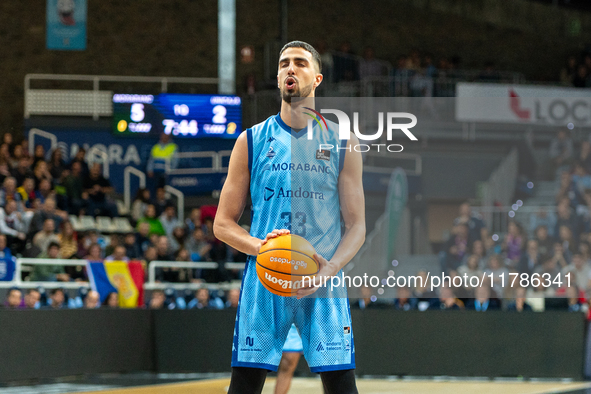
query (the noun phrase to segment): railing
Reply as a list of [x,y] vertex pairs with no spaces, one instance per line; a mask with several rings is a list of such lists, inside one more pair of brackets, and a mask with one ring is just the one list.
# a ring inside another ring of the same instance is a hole
[[[91,167],[95,163],[102,164],[103,173],[103,177],[107,179],[110,177],[109,168],[110,165],[109,160],[109,156],[107,152],[99,149],[95,145],[87,153],[87,158],[88,166]],[[101,160],[96,160],[97,155]]]
[[185,219],[184,212],[184,193],[183,193],[179,190],[169,185],[165,185],[165,192],[166,192],[173,195],[177,198],[177,216],[181,221]]
[[29,132],[28,139],[28,145],[29,153],[32,157],[34,155],[35,143],[35,136],[43,137],[49,139],[51,143],[51,151],[57,147],[57,137],[53,134],[36,128],[32,128]]
[[[533,236],[534,227],[537,222],[535,217],[541,214],[548,215],[548,222],[555,223],[554,216],[555,219],[556,210],[556,206],[525,206],[519,201],[511,206],[480,206],[472,207],[472,210],[480,214],[485,220],[491,234],[503,235],[507,232],[508,223],[511,221],[519,222],[523,227],[525,231],[530,237]],[[549,229],[551,235],[554,229]]]
[[[514,194],[517,179],[518,165],[518,151],[514,147],[493,172],[486,183],[482,186],[482,206],[494,206],[495,203],[504,205],[509,204]],[[487,212],[485,216],[485,222],[489,223],[489,230],[491,230],[492,220],[491,214]]]
[[131,174],[136,175],[139,179],[139,184],[140,188],[146,188],[146,177],[145,173],[136,168],[132,166],[127,166],[124,170],[124,204],[128,212],[131,207],[131,177],[130,179]]
[[[31,281],[22,281],[23,265],[75,266],[87,266],[88,260],[62,259],[17,258],[13,281],[0,281],[0,288],[10,288],[14,287],[27,289],[40,287],[47,288],[60,288],[69,289],[90,288],[90,282]],[[144,289],[148,290],[172,288],[178,290],[190,289],[194,290],[205,287],[212,289],[220,289],[225,290],[239,287],[240,283],[224,283],[220,284],[206,283],[169,283],[167,282],[157,283],[155,277],[155,272],[156,268],[177,268],[200,269],[218,269],[220,264],[213,262],[189,262],[167,261],[153,261],[149,264],[148,275],[148,279],[144,285]],[[224,264],[224,268],[232,270],[243,270],[245,267],[245,263],[234,263],[230,262]]]

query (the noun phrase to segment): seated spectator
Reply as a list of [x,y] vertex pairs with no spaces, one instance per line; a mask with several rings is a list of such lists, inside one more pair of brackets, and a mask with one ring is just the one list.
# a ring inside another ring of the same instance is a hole
[[539,251],[538,244],[537,240],[533,239],[528,241],[525,253],[522,254],[518,265],[517,266],[517,270],[519,273],[523,273],[531,275],[537,267],[541,264],[540,259],[541,255]]
[[118,293],[114,292],[110,292],[107,296],[104,301],[103,300],[102,306],[108,308],[115,309],[119,308],[119,298]]
[[567,167],[572,161],[574,153],[573,142],[569,135],[569,131],[565,129],[561,129],[557,134],[557,136],[551,141],[549,155],[551,159],[553,165],[554,173],[559,169]]
[[[160,236],[156,244],[157,258],[158,261],[175,261],[174,255],[170,251],[168,240],[167,236]],[[166,282],[179,282],[179,268],[162,267],[164,268],[156,268],[156,280]]]
[[100,296],[98,292],[92,290],[90,291],[89,291],[84,300],[84,308],[87,309],[95,309],[100,307]]
[[543,206],[540,210],[533,215],[530,215],[529,231],[531,235],[535,235],[535,234],[540,226],[544,226],[546,229],[551,231],[550,236],[554,236],[553,232],[556,224],[556,215],[552,212],[548,212]]
[[39,183],[38,189],[34,192],[34,198],[39,200],[42,204],[43,203],[49,198],[56,198],[56,194],[52,188],[51,182],[50,181],[46,179],[42,179]]
[[144,253],[143,258],[144,261],[148,264],[153,261],[158,259],[158,255],[156,247],[152,246],[149,246]]
[[69,174],[65,179],[63,183],[69,204],[69,213],[76,215],[80,215],[82,209],[86,208],[86,204],[84,200],[88,198],[88,197],[84,191],[84,185],[82,167],[81,162],[73,162],[71,165],[71,170]]
[[62,258],[66,259],[75,258],[78,252],[78,244],[72,223],[68,221],[63,221],[60,227],[60,232],[57,236],[57,240],[60,245],[60,254]]
[[127,257],[132,260],[141,258],[142,253],[140,247],[137,242],[135,233],[131,232],[125,235],[124,241],[124,245],[126,249],[127,253]]
[[537,227],[535,231],[535,239],[538,244],[538,250],[541,255],[545,255],[551,253],[553,249],[554,241],[548,232],[548,228],[542,225]]
[[159,218],[160,222],[165,230],[166,235],[170,238],[172,237],[172,234],[175,228],[182,226],[182,222],[181,222],[176,215],[176,208],[172,205],[167,205],[163,213]]
[[394,302],[394,308],[398,310],[408,311],[411,310],[415,310],[417,305],[417,300],[414,298],[412,298],[410,289],[407,287],[397,287],[397,297]]
[[417,272],[417,276],[421,279],[416,282],[415,287],[412,292],[412,296],[417,300],[417,306],[420,310],[424,310],[430,308],[433,304],[437,302],[437,295],[435,291],[431,290],[430,285],[428,282],[428,274],[426,270],[422,269]]
[[575,162],[573,169],[572,181],[575,185],[579,191],[583,191],[587,189],[591,189],[591,176],[582,163],[583,162]]
[[565,226],[560,226],[559,231],[559,242],[563,245],[563,249],[564,249],[570,257],[572,254],[577,252],[578,248],[578,244],[576,240],[573,236],[573,233],[569,227]]
[[526,289],[522,287],[517,287],[515,290],[515,300],[508,304],[507,311],[517,311],[515,312],[531,311],[533,310],[531,306],[526,302]]
[[34,236],[32,241],[33,245],[43,251],[47,250],[48,245],[51,243],[55,243],[59,246],[59,240],[58,235],[55,234],[55,223],[53,219],[46,219],[43,225],[43,229]]
[[136,196],[132,204],[131,211],[131,216],[135,223],[145,216],[146,210],[149,203],[150,205],[150,191],[145,188],[139,188],[137,192]]
[[506,252],[506,255],[508,262],[509,267],[514,268],[516,267],[521,257],[522,252],[525,242],[525,238],[521,227],[518,223],[511,221],[508,225],[508,232],[504,239],[503,248]]
[[43,308],[45,309],[68,309],[68,305],[66,301],[65,294],[64,290],[60,288],[56,288],[50,291],[50,295],[51,293],[49,305]]
[[13,200],[8,202],[4,208],[0,208],[0,234],[6,235],[7,246],[11,248],[16,253],[18,253],[25,249],[26,232],[27,230],[24,215],[17,211],[17,202]]
[[56,201],[52,198],[48,198],[42,205],[40,209],[35,212],[31,220],[29,230],[29,234],[33,235],[42,230],[46,219],[52,219],[56,228],[60,228],[62,220],[67,220],[68,218],[66,213],[56,209]]
[[53,178],[53,179],[57,179],[61,178],[63,172],[67,169],[66,164],[63,158],[61,149],[57,148],[52,151],[49,162],[49,171]]
[[101,168],[100,164],[96,163],[90,168],[90,172],[88,177],[84,179],[83,186],[85,190],[83,197],[88,208],[88,214],[92,216],[108,216],[112,218],[118,215],[117,207],[115,203],[109,201],[108,196],[113,190],[113,189],[110,183],[101,173]]
[[585,262],[591,264],[591,247],[589,243],[583,237],[583,241],[579,243],[579,248],[578,253],[580,253],[582,257]]
[[22,185],[16,189],[17,193],[20,194],[23,205],[25,210],[32,208],[32,202],[35,198],[34,185],[34,180],[30,177],[26,177],[23,181]]
[[464,303],[455,296],[454,293],[453,288],[446,286],[440,287],[440,296],[436,303],[429,309],[450,310],[464,310]]
[[210,301],[210,291],[206,288],[201,288],[196,291],[196,297],[187,305],[187,309],[219,309],[215,302]]
[[482,278],[483,270],[479,266],[479,256],[475,254],[471,254],[468,258],[465,265],[461,265],[457,270],[459,276],[463,278],[464,287],[465,291],[469,294],[473,294],[473,289],[470,283],[471,283],[470,278],[475,277]]
[[185,244],[185,248],[187,249],[191,256],[192,261],[209,261],[209,253],[211,249],[211,245],[205,238],[204,231],[200,228],[198,228],[193,231],[191,239],[190,237]]
[[157,289],[152,292],[151,297],[148,304],[149,309],[165,309],[165,305],[166,297],[164,291]]
[[[561,269],[567,266],[566,261],[560,256],[560,252],[556,249],[557,253],[553,256],[545,256],[542,260],[542,264],[533,272],[537,274],[541,277],[546,274],[550,275],[551,281],[553,282],[555,277],[560,273]],[[547,288],[552,287],[556,288],[558,286],[554,283],[550,286],[544,286]]]
[[4,207],[8,201],[15,201],[18,207],[20,204],[19,211],[22,211],[24,207],[22,205],[22,199],[21,195],[17,191],[17,184],[15,178],[10,176],[5,178],[2,184],[2,188],[0,188],[0,207]]
[[174,253],[182,249],[184,249],[186,241],[187,236],[186,238],[185,228],[181,226],[174,228],[172,235],[169,238],[170,245],[171,249]]
[[[70,279],[69,275],[65,273],[64,266],[58,265],[41,265],[35,264],[31,274],[31,281],[62,281],[66,282]],[[42,253],[36,258],[45,259],[56,259],[60,258],[59,253],[59,244],[56,242],[51,242],[47,247],[47,251]]]
[[29,289],[26,294],[24,298],[25,307],[28,309],[39,309],[40,307],[40,302],[41,296],[40,292],[36,289]]
[[88,254],[84,257],[85,260],[94,261],[102,261],[102,250],[99,244],[98,243],[94,243],[89,246],[88,250]]
[[105,258],[105,262],[106,261],[129,262],[129,258],[127,256],[127,251],[124,245],[119,245],[114,248],[113,253]]
[[0,281],[11,281],[14,279],[14,275],[16,267],[16,261],[12,254],[11,250],[7,246],[7,239],[5,234],[0,233]]
[[11,149],[11,159],[9,163],[10,169],[12,170],[18,167],[18,164],[20,160],[24,157],[22,145],[14,145]]
[[571,174],[565,171],[561,173],[560,180],[560,187],[558,192],[556,196],[556,200],[559,205],[562,200],[567,200],[570,207],[574,209],[580,204],[583,203],[583,197],[580,190],[575,183]]
[[162,235],[166,235],[166,232],[160,221],[156,216],[156,210],[155,205],[149,204],[146,209],[146,213],[144,217],[139,220],[136,226],[138,230],[141,228],[142,223],[149,223],[149,235],[155,234],[160,236]]
[[19,289],[15,288],[10,288],[12,289],[9,289],[6,296],[6,300],[4,306],[8,309],[19,309],[23,308],[22,301],[22,293]]
[[85,160],[86,152],[86,151],[83,147],[79,147],[73,159],[72,158],[69,164],[69,168],[72,172],[73,170],[74,163],[79,163],[81,167],[81,174],[83,178],[87,177],[89,173],[89,169],[87,164]]
[[41,145],[39,144],[35,146],[33,155],[32,160],[32,167],[35,168],[38,162],[41,161],[45,161],[45,148]]
[[[467,264],[467,259],[472,255],[476,255],[478,260],[478,268],[483,269],[486,267],[488,259],[488,254],[483,241],[477,239],[472,245],[471,255],[466,253],[463,266]],[[489,238],[491,237],[486,237]]]
[[156,209],[156,216],[159,216],[163,214],[167,206],[173,205],[173,203],[170,199],[166,198],[166,193],[164,187],[158,187],[156,190],[156,197],[154,203],[154,205]]
[[150,231],[150,225],[148,222],[144,222],[138,225],[138,230],[136,236],[136,244],[140,250],[141,254],[145,253],[147,247],[151,245],[151,242],[149,237]]
[[194,230],[203,226],[201,218],[201,209],[199,208],[193,208],[191,211],[189,218],[185,219],[185,223],[189,233],[193,233]]
[[490,283],[484,283],[480,286],[475,288],[475,298],[467,301],[466,306],[466,310],[472,310],[480,312],[492,311],[496,310],[500,310],[500,304],[499,300],[495,298],[491,298],[491,288]]
[[576,275],[576,284],[578,288],[584,291],[590,288],[589,286],[589,282],[591,279],[591,265],[583,259],[583,256],[578,252],[572,255],[572,263],[568,265],[562,269],[562,276],[570,272]]
[[[18,162],[18,166],[11,171],[11,175],[15,178],[18,185],[23,185],[25,178],[30,178],[34,179],[34,176],[31,170],[31,163],[28,157],[22,157]],[[33,190],[35,185],[33,181]]]
[[374,53],[374,49],[368,46],[364,50],[363,55],[363,59],[359,61],[359,76],[362,80],[367,78],[376,77],[384,75],[384,68],[382,64],[379,60],[375,59]]
[[53,180],[53,178],[48,170],[47,163],[43,160],[38,160],[34,165],[33,176],[35,183],[35,190],[39,190],[40,185],[42,180],[46,180],[50,182],[50,185]]
[[230,308],[237,309],[239,304],[240,292],[240,290],[235,288],[233,289],[228,290],[226,298],[227,300],[225,304],[226,308]]
[[502,258],[498,255],[492,255],[489,259],[488,267],[484,272],[486,276],[490,278],[492,274],[492,289],[493,293],[492,296],[496,298],[502,298],[504,289],[503,284],[503,280],[506,282],[509,276],[509,272],[503,263]]
[[483,232],[486,228],[485,224],[480,215],[473,212],[470,204],[466,202],[460,205],[459,211],[459,215],[454,221],[454,226],[464,224],[468,226],[468,239],[470,244],[478,240],[483,240],[484,236]]

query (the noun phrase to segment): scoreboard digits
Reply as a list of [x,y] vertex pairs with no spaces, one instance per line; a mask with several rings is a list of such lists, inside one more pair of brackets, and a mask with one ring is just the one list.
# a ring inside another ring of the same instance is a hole
[[145,95],[133,94],[113,94],[113,132],[119,135],[156,135],[163,132],[174,136],[191,138],[207,137],[236,138],[241,127],[241,99],[236,96],[173,94]]

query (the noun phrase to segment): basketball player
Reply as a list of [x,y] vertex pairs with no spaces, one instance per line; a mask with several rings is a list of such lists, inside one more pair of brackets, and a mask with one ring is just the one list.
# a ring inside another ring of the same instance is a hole
[[287,394],[291,385],[292,378],[302,353],[303,353],[303,347],[302,342],[296,327],[292,324],[283,347],[283,352],[278,369],[274,394]]
[[[282,99],[281,112],[239,135],[233,150],[214,225],[214,231],[217,238],[248,255],[242,286],[234,333],[230,394],[261,393],[268,370],[276,371],[282,355],[282,348],[291,325],[295,323],[302,339],[304,355],[312,372],[320,373],[325,391],[329,394],[357,393],[354,373],[355,363],[349,304],[345,287],[336,288],[335,294],[327,294],[328,290],[311,285],[298,289],[295,297],[281,297],[266,290],[257,278],[256,257],[262,245],[272,238],[292,232],[307,239],[317,251],[315,258],[321,266],[317,275],[321,277],[343,276],[342,269],[358,251],[365,239],[365,220],[361,154],[346,149],[359,142],[352,133],[349,140],[338,140],[337,124],[330,122],[329,132],[317,133],[322,143],[346,148],[330,152],[318,151],[318,141],[305,139],[307,120],[306,116],[291,116],[300,109],[292,106],[292,99],[305,98],[312,100],[322,80],[320,56],[308,43],[293,41],[281,49],[277,79]],[[250,234],[237,224],[250,194],[252,202],[252,220]],[[292,187],[299,187],[300,193],[290,191]]]

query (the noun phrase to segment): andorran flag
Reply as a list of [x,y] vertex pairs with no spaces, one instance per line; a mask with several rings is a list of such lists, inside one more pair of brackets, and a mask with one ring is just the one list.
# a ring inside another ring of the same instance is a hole
[[87,264],[87,270],[92,290],[97,291],[100,295],[101,304],[111,292],[117,292],[120,306],[126,308],[133,308],[144,305],[143,295],[144,273],[142,262],[132,261],[128,263],[119,261],[99,262],[89,262]]

